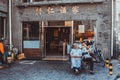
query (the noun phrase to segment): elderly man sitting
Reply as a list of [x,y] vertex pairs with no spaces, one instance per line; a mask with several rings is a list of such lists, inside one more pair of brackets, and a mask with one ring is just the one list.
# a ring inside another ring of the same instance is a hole
[[83,57],[82,55],[82,61],[87,62],[89,62],[90,68],[89,72],[92,74],[94,74],[93,69],[94,64],[93,63],[93,57],[90,55],[92,54],[89,46],[85,47],[87,46],[82,46],[81,50],[82,52]]

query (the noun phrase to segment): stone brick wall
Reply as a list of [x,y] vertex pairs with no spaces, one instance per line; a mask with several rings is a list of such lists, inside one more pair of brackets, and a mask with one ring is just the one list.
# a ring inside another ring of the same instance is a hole
[[7,12],[7,0],[0,0],[0,11]]
[[119,6],[120,2],[119,0],[116,0],[116,4],[115,2],[116,6],[115,4],[116,8],[115,11],[116,9],[116,15],[115,13],[116,18],[115,16],[115,22],[114,35],[116,38],[115,45],[117,45],[113,47],[115,47],[115,53],[116,51],[115,56],[117,58],[119,54],[120,56],[120,7],[119,9],[120,5]]
[[[117,58],[119,54],[120,56],[120,21],[117,21],[116,24],[116,28],[114,30],[114,34],[116,39],[115,44],[117,46],[113,46],[115,47],[115,53],[116,51],[115,56]],[[118,19],[120,20],[120,15]]]

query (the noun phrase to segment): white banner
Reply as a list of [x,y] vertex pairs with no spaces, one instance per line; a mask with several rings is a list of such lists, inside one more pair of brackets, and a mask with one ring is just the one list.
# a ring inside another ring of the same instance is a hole
[[85,25],[79,25],[78,28],[78,32],[81,33],[85,33]]

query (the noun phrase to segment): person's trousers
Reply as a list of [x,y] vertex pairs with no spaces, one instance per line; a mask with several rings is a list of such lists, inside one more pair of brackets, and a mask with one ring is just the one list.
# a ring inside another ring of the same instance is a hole
[[8,52],[5,52],[4,55],[5,61],[3,62],[8,63],[8,59],[7,59],[9,55]]
[[90,70],[94,71],[93,70],[93,64],[94,66],[93,59],[91,58],[84,58],[83,61],[88,62],[90,66]]
[[82,62],[81,58],[71,58],[71,68],[78,68],[76,69],[81,68],[81,60]]
[[4,54],[0,53],[0,65],[3,64],[3,55]]

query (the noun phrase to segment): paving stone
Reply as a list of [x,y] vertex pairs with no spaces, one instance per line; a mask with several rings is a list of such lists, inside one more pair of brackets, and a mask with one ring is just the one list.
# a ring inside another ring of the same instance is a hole
[[0,69],[0,80],[114,80],[118,73],[119,75],[119,73],[120,68],[119,70],[117,62],[118,64],[118,61],[116,60],[114,60],[112,61],[113,65],[113,75],[110,76],[109,73],[109,69],[105,67],[102,67],[96,64],[94,64],[94,68],[95,74],[92,75],[87,73],[86,71],[82,71],[80,74],[76,75],[74,74],[70,68],[70,63],[68,62],[62,62],[52,61],[54,62],[50,61],[36,61],[32,64],[28,63],[30,64],[22,64],[18,61],[17,61],[13,64],[12,64],[10,68],[8,68]]

